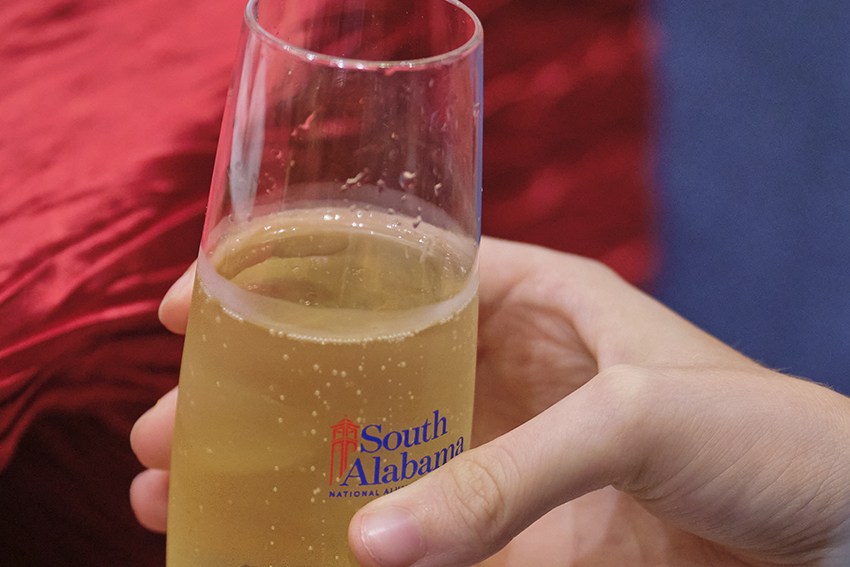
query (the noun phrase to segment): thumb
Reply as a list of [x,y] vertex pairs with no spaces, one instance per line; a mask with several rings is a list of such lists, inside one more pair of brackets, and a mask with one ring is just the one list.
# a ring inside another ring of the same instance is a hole
[[623,438],[638,417],[639,408],[625,401],[622,387],[619,396],[607,391],[620,382],[615,376],[624,372],[617,368],[604,372],[615,379],[607,380],[601,375],[531,420],[485,445],[459,455],[440,468],[405,488],[369,503],[353,517],[349,530],[349,543],[358,561],[367,567],[422,567],[475,564],[495,553],[533,522],[558,505],[621,479],[629,464],[639,458],[641,448],[631,443],[628,452],[623,449]]

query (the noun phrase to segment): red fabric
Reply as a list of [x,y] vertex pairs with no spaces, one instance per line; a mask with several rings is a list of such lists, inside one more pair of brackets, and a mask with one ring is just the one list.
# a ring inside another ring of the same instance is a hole
[[[0,3],[0,337],[0,565],[162,566],[164,540],[137,527],[126,497],[130,479],[139,469],[126,440],[134,420],[176,381],[182,339],[168,335],[155,319],[160,296],[196,254],[223,104],[236,51],[244,0],[7,0]],[[644,23],[636,0],[566,1],[562,0],[477,0],[469,2],[485,22],[485,69],[484,232],[600,257],[637,283],[649,277],[652,244],[646,194],[647,100]]]
[[637,0],[513,0],[470,0],[466,3],[481,17],[485,27],[484,54],[485,77],[484,102],[483,232],[494,236],[530,242],[603,260],[635,284],[647,284],[655,262],[648,184],[650,110],[648,76],[649,25]]

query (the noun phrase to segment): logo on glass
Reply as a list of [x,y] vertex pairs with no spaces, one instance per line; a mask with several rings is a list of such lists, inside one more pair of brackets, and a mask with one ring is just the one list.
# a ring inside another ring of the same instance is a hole
[[[358,430],[361,428],[345,417],[332,427],[330,485],[333,485],[334,478],[341,478],[345,473],[348,468],[348,453],[350,449],[356,450],[358,442]],[[338,475],[334,475],[334,467],[337,455],[339,455],[339,462]]]
[[[330,486],[336,481],[340,487],[359,486],[379,486],[408,481],[432,471],[446,463],[464,450],[464,436],[448,443],[438,442],[436,448],[430,450],[423,447],[449,434],[447,419],[436,410],[420,425],[402,430],[392,430],[384,433],[380,424],[372,424],[362,427],[355,424],[346,417],[331,426],[332,432],[331,443]],[[348,458],[352,452],[357,453],[357,457]],[[414,457],[414,449],[419,455]],[[370,454],[375,456],[365,457]]]

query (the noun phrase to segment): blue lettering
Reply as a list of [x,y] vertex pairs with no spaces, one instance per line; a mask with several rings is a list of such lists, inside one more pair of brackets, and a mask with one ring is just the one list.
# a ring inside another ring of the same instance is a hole
[[360,458],[357,458],[354,464],[349,471],[345,478],[340,484],[342,486],[348,486],[348,482],[353,477],[359,479],[359,485],[370,485],[366,478],[362,465]]
[[414,441],[411,443],[409,438],[410,436],[411,429],[404,430],[404,443],[406,448],[410,448],[416,445],[420,445],[419,436],[419,426],[416,427],[411,430],[415,433]]
[[[438,412],[440,411],[436,410],[433,412],[434,416],[434,434],[432,438],[433,440],[447,433],[447,422],[445,417],[440,417]],[[442,433],[438,433],[438,426],[442,424]]]
[[[418,464],[416,460],[408,460],[408,452],[402,452],[402,480],[410,479],[416,476],[418,468]],[[408,468],[412,466],[412,471],[408,475]]]
[[431,456],[425,456],[420,460],[419,464],[419,468],[417,474],[419,475],[423,475],[432,471],[431,464]]
[[380,435],[381,429],[381,425],[369,425],[364,427],[362,433],[361,431],[361,436],[364,441],[372,443],[376,445],[374,449],[371,450],[367,449],[363,443],[361,443],[361,451],[367,453],[375,453],[381,449],[381,441],[380,437],[372,436],[368,431],[374,427]]
[[398,473],[396,465],[391,464],[384,467],[384,474],[382,478],[382,483],[397,482],[398,480]]
[[[397,431],[392,431],[384,437],[383,444],[385,449],[389,451],[394,451],[399,448],[402,442],[402,435]],[[391,440],[390,440],[394,435],[394,446],[390,447]]]
[[[435,453],[435,458],[434,469],[439,468],[443,464],[447,463],[447,461],[455,456],[455,445],[453,444],[448,447],[441,449]],[[441,456],[442,458],[442,464],[441,461]]]
[[422,427],[422,432],[423,442],[427,442],[431,440],[432,440],[428,435],[428,427],[431,423],[426,419]]

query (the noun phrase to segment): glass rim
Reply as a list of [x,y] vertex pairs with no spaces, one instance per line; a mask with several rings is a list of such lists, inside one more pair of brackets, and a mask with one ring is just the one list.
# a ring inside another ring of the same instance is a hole
[[422,58],[402,60],[369,60],[332,56],[296,46],[280,39],[261,26],[257,18],[256,7],[259,0],[249,0],[244,11],[244,20],[249,29],[267,43],[301,57],[307,61],[340,68],[355,68],[359,70],[377,69],[382,70],[393,68],[400,70],[416,68],[437,64],[450,64],[461,59],[469,53],[473,52],[481,44],[483,35],[483,27],[478,17],[468,6],[457,0],[437,0],[454,6],[461,10],[472,19],[474,27],[473,35],[464,43],[458,47],[440,54]]

